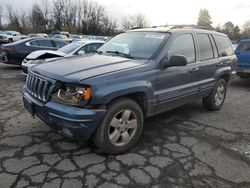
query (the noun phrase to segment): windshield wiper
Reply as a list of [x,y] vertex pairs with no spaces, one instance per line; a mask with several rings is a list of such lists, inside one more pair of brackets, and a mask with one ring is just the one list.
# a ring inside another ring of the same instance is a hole
[[117,51],[106,51],[107,53],[111,53],[121,56],[132,59],[134,58],[129,54],[124,53]]

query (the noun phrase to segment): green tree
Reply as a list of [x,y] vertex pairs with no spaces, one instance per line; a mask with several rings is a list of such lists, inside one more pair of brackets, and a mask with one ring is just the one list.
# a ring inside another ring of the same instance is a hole
[[249,20],[247,21],[246,21],[243,27],[243,31],[242,34],[241,39],[249,39],[250,37],[250,20]]
[[223,26],[223,27],[221,31],[222,32],[228,35],[228,37],[233,41],[231,42],[237,43],[240,39],[241,34],[240,33],[240,28],[238,26],[234,26],[234,24],[230,21],[226,22]]
[[197,25],[200,26],[212,28],[211,23],[212,25],[212,19],[207,9],[200,9],[198,19]]

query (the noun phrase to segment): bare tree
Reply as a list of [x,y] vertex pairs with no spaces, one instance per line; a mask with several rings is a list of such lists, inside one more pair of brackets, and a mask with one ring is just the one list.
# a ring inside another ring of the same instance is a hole
[[123,30],[128,30],[134,28],[148,27],[149,26],[149,22],[146,17],[146,16],[140,13],[137,13],[137,14],[123,18],[122,23]]
[[64,0],[54,0],[53,5],[53,12],[52,16],[54,19],[54,29],[57,30],[61,30],[63,27],[63,11],[65,7],[64,2]]
[[[6,28],[24,32],[49,32],[53,30],[65,30],[71,32],[75,32],[84,34],[97,35],[111,35],[115,34],[116,30],[116,22],[108,17],[104,7],[95,2],[93,2],[90,0],[53,0],[50,5],[50,0],[40,0],[40,2],[33,4],[31,10],[28,12],[21,11],[19,12],[13,9],[11,5],[6,6],[7,17],[6,15],[7,24]],[[1,9],[0,11],[0,22],[1,20]],[[137,20],[138,24],[141,20]]]
[[22,28],[20,23],[19,16],[17,12],[18,11],[13,11],[13,7],[12,9],[11,5],[6,5],[6,8],[8,16],[8,21],[9,21],[6,27],[6,29],[11,30],[16,30],[20,32],[22,31]]
[[0,7],[0,28],[1,30],[3,26],[2,25],[2,15],[3,17],[2,13],[3,15],[3,10],[1,4]]
[[47,21],[44,17],[42,10],[39,4],[35,3],[36,4],[33,4],[31,13],[30,17],[30,21],[34,31],[37,32],[46,32],[47,28],[46,30]]

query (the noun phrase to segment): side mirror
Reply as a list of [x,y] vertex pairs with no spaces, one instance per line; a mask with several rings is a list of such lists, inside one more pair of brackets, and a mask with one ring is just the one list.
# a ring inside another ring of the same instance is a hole
[[86,52],[82,50],[77,53],[79,55],[84,55],[85,53]]
[[171,56],[167,64],[166,63],[166,67],[170,67],[181,66],[186,66],[188,64],[187,61],[186,57],[181,55],[175,55]]

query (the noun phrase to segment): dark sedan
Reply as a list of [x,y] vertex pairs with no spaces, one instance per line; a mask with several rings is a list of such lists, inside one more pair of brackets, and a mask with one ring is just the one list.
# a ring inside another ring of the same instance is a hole
[[67,44],[65,41],[59,39],[45,38],[28,38],[10,44],[6,44],[1,46],[0,49],[0,62],[2,62],[8,64],[17,65],[21,65],[23,59],[29,54],[34,51],[41,50],[56,50],[62,47]]

